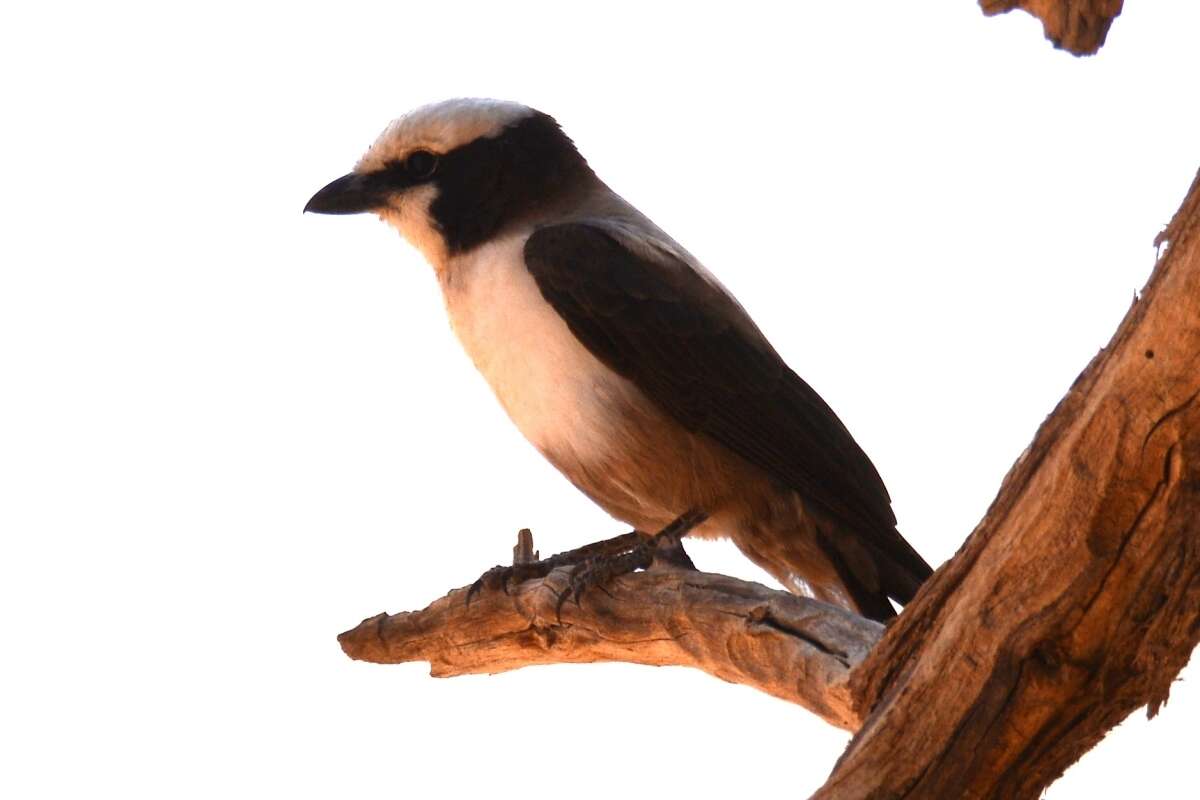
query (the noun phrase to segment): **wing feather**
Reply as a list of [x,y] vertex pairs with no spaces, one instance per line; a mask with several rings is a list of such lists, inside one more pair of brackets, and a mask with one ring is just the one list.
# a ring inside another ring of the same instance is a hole
[[628,230],[601,220],[552,225],[535,231],[525,246],[525,260],[541,291],[576,336],[596,357],[636,385],[654,402],[686,428],[711,437],[852,528],[889,559],[922,580],[930,568],[896,530],[890,499],[877,470],[835,414],[816,392],[784,363],[739,305],[727,293],[684,260],[663,248],[639,247]]

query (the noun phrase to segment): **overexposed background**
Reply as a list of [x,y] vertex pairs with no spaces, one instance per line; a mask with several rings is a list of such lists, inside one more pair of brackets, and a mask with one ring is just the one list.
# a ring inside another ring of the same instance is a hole
[[[0,685],[0,795],[11,798],[467,796],[645,796],[672,785],[695,797],[805,796],[822,783],[847,738],[798,708],[690,670],[609,665],[538,668],[500,676],[431,680],[424,665],[381,667],[347,661],[334,634],[379,611],[417,608],[509,556],[516,529],[529,525],[543,554],[623,531],[576,492],[518,437],[450,335],[431,272],[397,235],[374,219],[301,216],[313,191],[347,171],[389,119],[420,103],[465,94],[517,99],[557,116],[602,177],[706,262],[740,298],[781,351],[842,416],[889,483],[904,534],[936,565],[954,554],[1040,422],[1118,323],[1154,263],[1153,237],[1175,211],[1200,161],[1200,114],[1192,97],[1200,8],[1184,2],[1130,2],[1098,57],[1079,60],[1051,48],[1030,16],[984,19],[974,3],[669,4],[391,3],[26,4],[8,10],[0,39],[5,120],[0,151],[0,605],[4,678]],[[1050,790],[1048,797],[1189,796],[1200,696],[1185,676],[1157,721],[1136,714]],[[728,544],[691,546],[700,567],[754,578],[758,573]]]

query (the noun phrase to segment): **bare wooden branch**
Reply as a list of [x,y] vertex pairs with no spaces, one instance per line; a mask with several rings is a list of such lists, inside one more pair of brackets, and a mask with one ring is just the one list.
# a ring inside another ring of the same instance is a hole
[[720,575],[673,569],[637,573],[620,577],[606,588],[588,591],[580,605],[565,604],[560,622],[556,614],[557,597],[567,584],[567,571],[559,568],[544,579],[523,582],[508,594],[486,590],[466,605],[466,588],[456,589],[421,611],[371,617],[338,639],[351,658],[378,663],[429,661],[434,677],[502,672],[536,664],[610,661],[695,667],[730,682],[746,684],[803,706],[837,727],[855,731],[861,722],[851,704],[847,686],[850,670],[863,659],[884,630],[880,624],[827,604]]
[[513,549],[513,566],[535,563],[539,557],[539,553],[534,550],[532,533],[529,529],[525,528],[518,532],[517,542]]
[[1200,640],[1200,178],[1199,174],[1183,206],[1160,240],[1169,244],[1145,288],[1109,344],[1082,373],[1004,481],[999,496],[957,556],[934,575],[851,679],[857,708],[869,716],[817,798],[1034,798],[1129,712],[1148,704],[1152,715],[1167,698],[1171,683]]
[[985,15],[1006,13],[1019,8],[1042,20],[1045,36],[1057,47],[1078,55],[1087,55],[1096,53],[1104,43],[1109,29],[1113,21],[1122,11],[1123,0],[978,0]]

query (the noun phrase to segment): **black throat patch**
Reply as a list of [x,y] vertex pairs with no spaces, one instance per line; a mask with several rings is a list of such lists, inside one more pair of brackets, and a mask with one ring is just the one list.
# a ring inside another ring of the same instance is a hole
[[586,187],[595,177],[585,161],[551,116],[535,112],[496,136],[477,139],[445,154],[440,159],[432,181],[439,191],[430,208],[431,215],[442,233],[450,253],[461,253],[482,244],[515,224],[535,216],[544,209],[569,199],[572,193]]

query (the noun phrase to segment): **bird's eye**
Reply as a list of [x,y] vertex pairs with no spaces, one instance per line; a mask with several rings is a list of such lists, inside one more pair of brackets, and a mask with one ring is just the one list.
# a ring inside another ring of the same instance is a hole
[[416,150],[409,154],[405,160],[405,168],[411,177],[418,178],[426,178],[432,175],[436,168],[438,161],[437,156],[426,150]]

